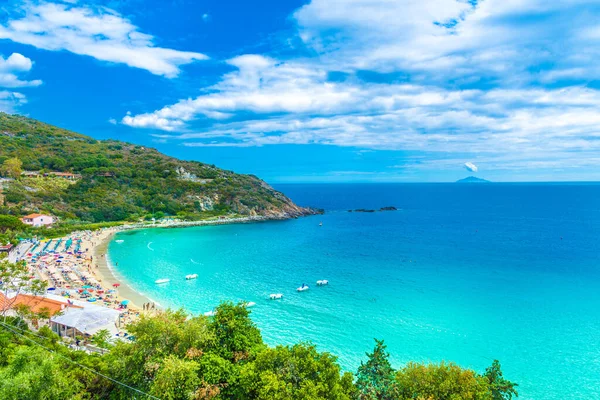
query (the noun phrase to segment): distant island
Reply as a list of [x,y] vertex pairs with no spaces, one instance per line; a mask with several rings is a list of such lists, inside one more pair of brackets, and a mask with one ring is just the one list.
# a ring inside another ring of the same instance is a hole
[[353,210],[351,209],[347,211],[349,212],[359,212],[372,213],[378,211],[397,211],[397,208],[393,206],[385,206],[387,207],[382,207],[378,210],[372,209],[358,209]]
[[474,176],[471,176],[464,178],[457,181],[455,182],[458,183],[491,183],[490,181],[480,178],[478,178]]

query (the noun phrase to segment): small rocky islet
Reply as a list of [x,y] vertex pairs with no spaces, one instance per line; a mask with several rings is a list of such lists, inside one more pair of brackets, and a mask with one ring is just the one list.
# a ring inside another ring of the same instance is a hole
[[357,209],[351,210],[353,209],[348,210],[348,212],[357,212],[370,213],[388,211],[395,211],[399,210],[395,207],[393,206],[385,206],[387,207],[382,207],[378,210],[372,209],[367,209],[361,208],[362,209]]

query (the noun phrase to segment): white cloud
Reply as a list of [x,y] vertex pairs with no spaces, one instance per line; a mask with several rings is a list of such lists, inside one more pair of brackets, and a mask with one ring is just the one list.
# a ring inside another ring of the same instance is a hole
[[194,52],[182,51],[155,46],[153,36],[140,32],[139,28],[113,10],[100,7],[96,8],[59,3],[40,2],[42,3],[25,3],[21,10],[22,17],[18,19],[16,10],[9,14],[9,19],[4,25],[0,25],[0,39],[7,39],[20,43],[34,46],[41,49],[55,51],[66,50],[76,54],[91,56],[99,60],[125,64],[131,67],[145,69],[154,74],[172,78],[179,74],[180,66],[194,61],[208,59],[205,55]]
[[[600,91],[586,85],[587,80],[599,78],[600,37],[595,16],[600,13],[598,3],[587,0],[568,0],[551,3],[539,0],[485,0],[473,6],[469,2],[450,0],[314,0],[293,14],[298,26],[298,35],[315,56],[281,60],[264,55],[241,55],[228,61],[236,70],[223,75],[219,82],[203,89],[199,97],[184,99],[156,110],[123,117],[122,123],[135,127],[165,130],[188,146],[256,146],[282,144],[321,144],[460,155],[452,165],[461,165],[467,157],[479,163],[477,156],[484,154],[507,158],[493,165],[498,169],[519,165],[554,165],[567,161],[570,151],[590,160],[600,160]],[[334,72],[346,73],[343,79],[329,79]],[[364,77],[364,71],[374,74],[371,78]]]
[[26,96],[21,93],[16,92],[4,91],[0,91],[0,111],[8,113],[14,113],[18,107],[23,105],[27,103]]
[[30,59],[18,53],[13,53],[6,59],[0,55],[0,87],[10,88],[25,87],[38,86],[42,84],[42,80],[36,80],[28,81],[19,79],[17,74],[27,72],[31,70],[33,63]]
[[206,13],[205,12],[202,16],[202,20],[205,22],[209,21],[210,19],[210,15]]
[[469,171],[474,172],[478,172],[478,167],[474,164],[471,162],[466,162],[465,164],[464,162],[464,167]]
[[112,118],[111,117],[108,121],[110,124],[115,125],[118,123],[116,119]]

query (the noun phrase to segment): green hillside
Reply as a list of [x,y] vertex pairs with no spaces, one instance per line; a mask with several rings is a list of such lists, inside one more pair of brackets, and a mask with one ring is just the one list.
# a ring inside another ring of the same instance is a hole
[[[238,174],[198,162],[184,161],[169,157],[151,148],[114,140],[101,141],[25,117],[0,113],[0,165],[20,160],[24,174],[13,180],[3,179],[1,214],[23,215],[32,212],[44,212],[59,216],[63,220],[74,220],[92,222],[134,220],[144,217],[169,215],[189,219],[198,219],[209,216],[232,214],[269,217],[274,219],[294,217],[314,213],[310,209],[298,207],[289,199],[255,176]],[[59,171],[77,174],[70,179],[56,176]],[[3,167],[0,175],[7,177],[11,174]]]

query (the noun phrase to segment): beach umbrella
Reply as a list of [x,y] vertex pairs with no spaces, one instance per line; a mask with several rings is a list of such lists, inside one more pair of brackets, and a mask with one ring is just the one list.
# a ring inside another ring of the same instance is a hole
[[47,288],[47,291],[54,291],[57,289],[53,287],[49,287],[51,288]]
[[130,301],[128,300],[124,300],[120,303],[123,305],[128,305]]
[[85,285],[81,287],[85,288],[83,289],[89,289],[94,287],[89,285]]
[[120,283],[115,283],[111,286],[115,287],[115,288],[120,286]]

